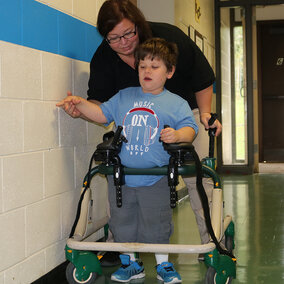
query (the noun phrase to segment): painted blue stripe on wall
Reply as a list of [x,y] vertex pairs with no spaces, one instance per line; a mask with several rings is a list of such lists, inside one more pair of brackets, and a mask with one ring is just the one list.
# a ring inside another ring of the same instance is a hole
[[4,0],[0,0],[0,39],[6,41],[10,41],[17,44],[20,44],[22,40],[22,15],[21,11],[22,9],[21,0],[12,0],[6,1]]
[[55,53],[59,53],[58,50],[58,15],[57,11],[47,6],[33,0],[27,0],[23,2],[23,10],[22,14],[23,20],[23,38],[22,45],[29,47],[47,51]]
[[79,58],[84,58],[85,54],[85,43],[86,45],[85,36],[85,24],[80,21],[70,17],[67,15],[61,13],[58,18],[59,22],[59,53],[65,56],[78,59]]
[[95,51],[101,42],[102,38],[95,27],[72,17],[48,6],[33,0],[0,0],[0,40],[9,42],[53,53],[88,62],[90,61]]

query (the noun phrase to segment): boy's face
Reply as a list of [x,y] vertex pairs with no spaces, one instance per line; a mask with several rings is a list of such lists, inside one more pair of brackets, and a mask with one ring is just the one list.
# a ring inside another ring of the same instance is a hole
[[175,68],[173,67],[171,71],[168,71],[166,66],[163,60],[156,58],[152,59],[152,56],[148,56],[143,59],[145,60],[140,60],[138,67],[139,77],[139,81],[141,86],[144,93],[150,93],[155,94],[153,95],[159,94],[163,91],[166,80],[171,78],[174,74]]

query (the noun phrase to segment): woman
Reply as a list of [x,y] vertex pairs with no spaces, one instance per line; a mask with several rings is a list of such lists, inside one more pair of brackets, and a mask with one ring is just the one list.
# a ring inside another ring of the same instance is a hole
[[[88,95],[88,99],[100,103],[106,101],[120,90],[130,86],[139,86],[138,75],[134,65],[134,50],[138,44],[144,42],[147,38],[154,37],[160,37],[177,44],[179,51],[179,58],[176,73],[172,79],[167,82],[166,87],[169,91],[176,93],[188,101],[192,109],[199,109],[201,123],[208,129],[208,121],[210,118],[212,95],[213,89],[212,85],[215,79],[213,71],[205,57],[193,41],[178,28],[169,24],[146,22],[145,18],[140,10],[128,0],[106,0],[99,11],[97,23],[98,30],[104,39],[92,58],[90,66],[90,74]],[[220,134],[222,129],[221,125],[217,119],[211,128],[217,127],[216,136]],[[68,112],[75,117],[81,116],[79,113],[72,114],[72,109]]]

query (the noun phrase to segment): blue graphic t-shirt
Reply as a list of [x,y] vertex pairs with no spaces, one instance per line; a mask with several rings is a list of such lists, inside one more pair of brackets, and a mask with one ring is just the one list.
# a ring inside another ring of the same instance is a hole
[[[197,134],[198,129],[192,112],[187,102],[180,97],[164,89],[162,93],[155,95],[143,92],[141,87],[131,87],[120,91],[108,101],[104,103],[100,106],[109,123],[114,121],[117,126],[120,125],[124,128],[122,134],[127,138],[128,142],[123,144],[119,155],[123,166],[133,168],[145,168],[160,167],[169,164],[169,154],[163,149],[162,142],[159,142],[160,131],[167,125],[177,130],[187,126],[192,127]],[[141,176],[133,175],[125,175],[125,184],[131,187],[148,186],[153,185],[164,176],[145,175]]]

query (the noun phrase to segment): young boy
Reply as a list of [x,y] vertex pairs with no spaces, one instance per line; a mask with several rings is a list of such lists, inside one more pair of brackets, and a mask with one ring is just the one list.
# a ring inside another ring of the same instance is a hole
[[[79,110],[82,114],[90,120],[100,123],[108,124],[112,122],[123,127],[123,133],[129,142],[123,144],[119,155],[122,163],[125,167],[140,168],[160,167],[168,164],[169,156],[158,139],[166,143],[192,142],[197,134],[198,129],[191,110],[187,102],[180,97],[166,90],[164,86],[166,80],[171,78],[174,74],[177,58],[177,45],[158,38],[153,38],[146,41],[138,47],[135,53],[136,66],[138,70],[141,87],[131,87],[120,91],[108,101],[98,106],[82,98],[74,96],[68,96],[56,105],[65,109],[73,109],[75,112]],[[125,175],[125,184],[122,189],[122,196],[123,204],[121,208],[116,207],[115,189],[112,178],[108,179],[109,185],[109,199],[111,211],[109,226],[116,242],[168,243],[172,232],[172,210],[170,206],[167,177],[150,175],[144,176]],[[120,255],[122,266],[111,276],[112,280],[120,282],[128,282],[132,280],[145,277],[143,264],[136,260],[134,253],[125,253]],[[157,278],[165,283],[181,283],[181,277],[168,260],[168,254],[155,254],[157,265]],[[170,128],[163,129],[164,125],[169,125]]]

